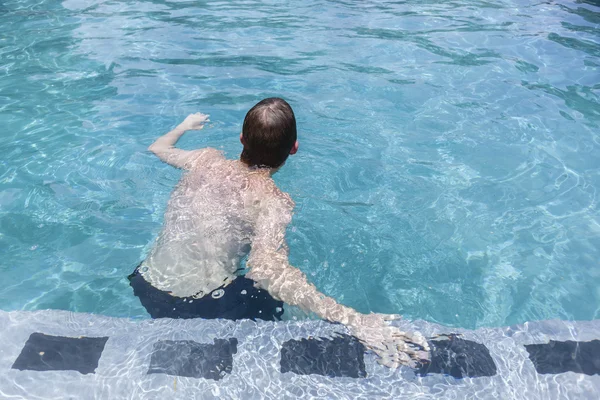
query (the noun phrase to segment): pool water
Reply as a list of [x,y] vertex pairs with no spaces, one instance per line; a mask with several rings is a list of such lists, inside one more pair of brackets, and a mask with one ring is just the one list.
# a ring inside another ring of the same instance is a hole
[[241,149],[238,138],[245,112],[261,98],[277,95],[288,99],[297,114],[301,148],[275,179],[297,202],[296,214],[288,232],[292,261],[325,293],[358,310],[392,313],[458,327],[498,326],[540,319],[591,319],[600,318],[600,217],[596,192],[600,184],[600,5],[597,0],[534,2],[510,0],[432,2],[428,1],[99,1],[8,0],[0,4],[0,277],[0,310],[63,309],[117,316],[148,318],[125,278],[148,252],[159,231],[166,202],[181,173],[147,153],[147,146],[193,111],[211,114],[211,127],[182,137],[182,148],[213,146],[236,158]]

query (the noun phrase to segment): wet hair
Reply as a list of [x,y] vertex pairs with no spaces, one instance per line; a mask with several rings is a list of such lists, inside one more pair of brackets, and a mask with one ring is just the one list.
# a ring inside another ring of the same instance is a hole
[[266,98],[258,103],[248,111],[244,120],[242,132],[244,143],[244,148],[240,157],[241,161],[250,166],[274,168],[280,167],[286,160],[297,139],[296,120],[291,106],[284,100],[280,98]]

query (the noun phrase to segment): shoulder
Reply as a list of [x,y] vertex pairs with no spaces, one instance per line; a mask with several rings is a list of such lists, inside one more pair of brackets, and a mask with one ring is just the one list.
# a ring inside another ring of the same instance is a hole
[[277,215],[277,219],[283,222],[290,223],[291,221],[295,204],[290,195],[278,188],[276,184],[272,181],[265,189],[261,202],[262,214],[273,215]]
[[276,191],[274,195],[278,200],[282,206],[290,210],[291,212],[295,207],[295,203],[289,194],[280,190],[277,186]]
[[212,165],[216,162],[226,160],[223,154],[223,152],[213,148],[208,147],[202,149],[194,150],[189,153],[191,153],[186,163],[186,169],[193,169],[201,167],[204,167],[208,165]]
[[285,227],[290,224],[293,218],[294,203],[290,195],[280,190],[274,182],[270,183],[264,182],[264,184],[253,196],[253,218],[256,229],[264,234],[273,235],[278,235],[285,231]]

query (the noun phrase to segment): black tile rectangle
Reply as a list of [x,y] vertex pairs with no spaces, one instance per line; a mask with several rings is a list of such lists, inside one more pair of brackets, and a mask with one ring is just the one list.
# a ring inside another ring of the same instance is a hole
[[582,373],[588,375],[600,374],[600,340],[594,340],[586,342],[570,341],[551,341],[546,344],[535,344],[525,345],[526,350],[528,351],[530,360],[532,361],[538,373],[543,374],[555,374],[567,372],[571,372]]
[[108,337],[77,337],[79,338],[56,336],[52,336],[41,333],[32,333],[17,358],[12,367],[13,369],[24,370],[44,371],[63,370],[72,370],[77,371],[83,374],[94,373],[101,355],[104,349]]
[[160,341],[155,343],[152,354],[148,374],[159,373],[178,376],[219,380],[226,374],[231,373],[233,364],[233,356],[237,351],[237,338],[229,339],[215,339],[213,344],[206,344],[188,340],[173,341],[169,340]]
[[364,358],[365,347],[356,338],[346,335],[340,335],[332,339],[324,338],[313,338],[297,340],[290,340],[283,343],[281,353],[280,369],[282,373],[291,372],[302,375],[316,374],[331,377],[350,377],[355,378],[366,377]]
[[497,372],[496,366],[486,346],[482,344],[472,341],[463,339],[456,335],[453,334],[441,335],[434,339],[429,340],[431,352],[431,362],[422,364],[417,373],[423,376],[430,373],[445,374],[450,375],[456,378],[473,377],[494,376]]

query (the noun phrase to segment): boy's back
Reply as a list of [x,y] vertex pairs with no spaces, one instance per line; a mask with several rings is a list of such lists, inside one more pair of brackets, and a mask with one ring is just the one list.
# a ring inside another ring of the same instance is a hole
[[[200,297],[232,281],[240,265],[240,259],[248,253],[255,230],[258,218],[275,218],[280,221],[269,221],[276,225],[288,223],[294,206],[293,201],[276,187],[268,172],[262,169],[250,169],[238,160],[227,160],[218,150],[207,148],[196,152],[196,156],[188,161],[188,168],[171,195],[164,218],[164,225],[156,244],[149,256],[142,265],[143,276],[157,288],[180,297],[195,296]],[[274,207],[279,212],[267,212]]]

